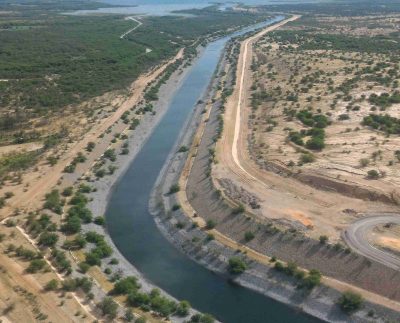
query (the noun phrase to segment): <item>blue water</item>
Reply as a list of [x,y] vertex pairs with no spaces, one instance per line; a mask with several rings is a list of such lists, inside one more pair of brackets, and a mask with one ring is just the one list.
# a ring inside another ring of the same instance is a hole
[[206,89],[216,68],[225,44],[230,37],[211,42],[196,62],[173,99],[167,112],[143,148],[131,164],[126,174],[120,179],[111,195],[106,215],[107,228],[114,242],[123,255],[153,283],[177,298],[189,300],[192,305],[201,311],[211,313],[223,322],[238,323],[254,323],[258,322],[273,323],[310,323],[319,321],[302,314],[289,307],[247,289],[231,284],[225,279],[209,271],[191,260],[174,248],[159,231],[148,209],[149,196],[162,167],[178,136],[181,129],[199,98]]
[[[170,14],[175,11],[198,8],[196,9],[200,9],[217,3],[222,4],[221,9],[234,5],[235,1],[225,0],[212,1],[208,0],[130,0],[102,0],[100,1],[110,5],[123,6],[127,7],[103,8],[92,10],[80,10],[73,13],[76,14],[106,13],[119,14],[135,14],[140,15],[144,14],[161,16]],[[250,5],[284,4],[285,3],[306,3],[317,2],[321,0],[307,0],[303,1],[299,0],[284,0],[280,1],[274,0],[243,0],[238,2]]]

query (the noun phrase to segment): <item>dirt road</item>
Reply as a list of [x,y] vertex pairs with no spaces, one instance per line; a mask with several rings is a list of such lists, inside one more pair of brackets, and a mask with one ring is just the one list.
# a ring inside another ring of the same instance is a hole
[[389,223],[400,224],[400,216],[395,214],[376,214],[361,219],[355,222],[344,231],[343,237],[347,244],[354,250],[360,254],[379,262],[391,268],[398,270],[400,269],[400,258],[395,255],[377,248],[369,240],[369,235],[374,227],[376,227],[381,224],[385,224]]

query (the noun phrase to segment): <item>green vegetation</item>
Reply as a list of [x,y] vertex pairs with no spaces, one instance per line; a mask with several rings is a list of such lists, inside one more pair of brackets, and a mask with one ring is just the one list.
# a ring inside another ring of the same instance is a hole
[[363,303],[363,298],[360,294],[350,291],[345,291],[341,296],[338,301],[338,303],[340,307],[345,313],[350,314],[358,310],[362,307]]
[[206,228],[207,230],[211,230],[211,229],[215,228],[216,224],[217,224],[214,220],[210,219],[206,221]]
[[[134,26],[136,22],[124,19],[124,15],[91,15],[85,16],[59,15],[60,12],[84,7],[95,8],[99,5],[93,1],[77,0],[39,1],[31,0],[29,5],[22,6],[14,2],[0,3],[0,9],[8,13],[0,17],[0,41],[2,48],[0,55],[0,79],[5,79],[9,82],[0,82],[0,108],[16,107],[0,117],[0,131],[19,128],[31,118],[65,110],[66,106],[76,104],[109,91],[125,89],[142,73],[149,70],[175,55],[180,48],[186,48],[185,57],[190,58],[195,54],[197,46],[210,36],[224,35],[227,30],[254,23],[265,19],[267,15],[248,12],[219,11],[214,7],[198,10],[190,10],[191,16],[141,17],[143,25],[123,39],[119,36]],[[152,100],[157,97],[157,86],[146,93],[146,99]],[[175,66],[157,81],[160,85],[177,66]],[[91,143],[85,148],[89,152],[93,150],[95,144]]]
[[9,172],[15,172],[25,170],[30,167],[34,165],[40,155],[40,151],[32,151],[30,152],[12,152],[3,155],[0,159],[0,179],[4,178]]
[[391,95],[387,93],[383,93],[379,95],[375,94],[374,93],[370,95],[369,100],[370,103],[378,106],[382,108],[390,107],[393,103],[394,104],[400,103],[400,92],[396,91]]
[[41,259],[32,259],[28,267],[27,268],[27,272],[30,273],[36,273],[41,270],[45,268],[46,266],[47,265],[45,260]]
[[60,198],[60,195],[58,190],[54,189],[49,193],[45,195],[45,199],[44,208],[47,209],[51,210],[56,213],[59,214],[63,213],[62,212],[62,202]]
[[384,115],[370,114],[370,115],[363,118],[362,125],[372,127],[373,129],[382,131],[386,133],[387,134],[400,134],[400,119],[395,118],[388,115]]
[[298,285],[297,283],[298,288],[303,288],[307,290],[311,290],[316,286],[320,285],[321,279],[321,274],[318,270],[312,269],[308,273],[308,275],[302,270],[298,268],[296,263],[292,262],[288,262],[285,267],[279,260],[274,263],[274,267],[277,271],[282,272],[289,276],[296,278],[298,281]]
[[117,314],[118,304],[110,297],[105,297],[98,305],[98,306],[102,312],[103,316],[107,316],[111,319],[112,319],[116,318]]
[[172,194],[176,193],[180,191],[180,187],[179,184],[172,184],[170,188],[168,194]]
[[237,257],[233,257],[229,259],[228,266],[228,270],[230,274],[237,275],[242,273],[247,269],[247,265],[246,264],[241,258]]
[[291,131],[288,136],[289,140],[298,145],[304,146],[303,138],[307,136],[312,136],[305,144],[308,149],[317,150],[322,150],[325,146],[324,140],[325,138],[325,132],[323,128],[327,127],[329,123],[328,119],[324,116],[319,114],[315,115],[307,110],[301,110],[296,116],[303,124],[312,128],[308,130],[304,130],[304,129],[299,132],[295,131]]
[[254,239],[255,237],[254,233],[250,231],[246,231],[248,232],[245,232],[244,237],[245,241],[248,242]]

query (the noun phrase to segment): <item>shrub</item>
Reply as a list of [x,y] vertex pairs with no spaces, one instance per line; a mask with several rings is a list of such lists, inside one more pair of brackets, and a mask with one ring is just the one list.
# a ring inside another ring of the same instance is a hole
[[73,187],[67,187],[63,190],[62,195],[66,197],[72,196],[73,192]]
[[134,292],[135,292],[141,287],[137,280],[137,278],[133,276],[131,276],[121,279],[115,283],[112,293],[117,295],[128,294]]
[[85,273],[90,269],[90,265],[88,263],[84,262],[80,262],[78,265],[79,269],[81,273]]
[[27,269],[27,272],[31,273],[35,273],[43,269],[46,265],[46,261],[42,259],[34,259],[32,260],[31,260],[30,264]]
[[302,164],[311,163],[315,161],[315,159],[314,155],[313,155],[309,153],[303,153],[300,157],[300,163]]
[[58,190],[54,189],[49,193],[45,195],[45,199],[44,208],[47,209],[48,209],[58,214],[61,214],[62,212],[62,205],[59,192]]
[[182,207],[178,204],[174,204],[172,208],[172,211],[176,211],[180,209]]
[[245,241],[248,242],[254,239],[255,237],[254,233],[250,231],[246,231],[248,232],[245,232],[244,237]]
[[325,235],[321,235],[319,238],[319,242],[322,244],[326,244],[328,240],[328,237]]
[[300,287],[302,287],[310,290],[319,285],[321,281],[321,273],[317,270],[314,269],[310,270],[308,275],[304,278],[300,284]]
[[241,259],[238,257],[233,257],[229,259],[228,264],[228,270],[230,274],[234,274],[235,275],[243,273],[247,268],[247,266],[245,262]]
[[239,204],[236,208],[235,207],[232,212],[233,214],[237,214],[244,213],[245,212],[245,208],[243,204]]
[[100,266],[101,264],[101,259],[99,255],[96,253],[94,252],[90,252],[85,254],[85,261],[88,265],[93,266]]
[[187,150],[189,149],[185,146],[181,146],[178,151],[180,153],[189,151]]
[[57,243],[58,239],[58,235],[54,233],[44,232],[40,235],[38,242],[40,246],[52,247]]
[[378,179],[379,177],[379,172],[375,170],[369,170],[367,173],[367,177],[370,179]]
[[345,313],[350,314],[358,310],[362,307],[363,303],[363,298],[360,294],[350,291],[345,291],[341,296],[338,301],[339,306]]
[[110,297],[105,297],[98,305],[98,306],[102,312],[103,316],[108,316],[112,319],[114,319],[117,315],[118,304]]
[[53,291],[58,289],[58,282],[59,284],[58,280],[54,279],[51,280],[46,284],[45,289],[47,291]]
[[94,221],[95,224],[102,226],[105,224],[105,218],[101,216],[99,216],[95,218]]
[[172,194],[176,193],[180,191],[180,186],[178,184],[175,184],[171,185],[171,186],[168,193],[171,194]]
[[95,148],[96,144],[93,142],[89,142],[86,147],[86,149],[89,153],[90,152]]
[[216,224],[216,222],[214,220],[210,219],[208,220],[207,220],[206,224],[206,228],[207,230],[211,230],[211,229],[215,228]]
[[189,313],[190,307],[191,307],[189,302],[184,300],[180,302],[179,303],[176,309],[176,315],[180,316],[181,317],[186,317]]
[[116,156],[115,151],[114,149],[107,149],[104,153],[104,157],[110,160],[110,161],[114,161],[116,160]]

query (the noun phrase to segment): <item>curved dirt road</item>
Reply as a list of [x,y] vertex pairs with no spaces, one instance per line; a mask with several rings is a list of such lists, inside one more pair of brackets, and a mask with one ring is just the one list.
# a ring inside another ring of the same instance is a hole
[[390,214],[375,214],[359,220],[355,222],[344,231],[343,237],[347,244],[355,251],[362,255],[379,262],[391,268],[398,270],[400,269],[400,258],[388,252],[383,251],[374,246],[368,239],[368,235],[372,230],[375,227],[380,224],[394,223],[400,225],[400,215]]

